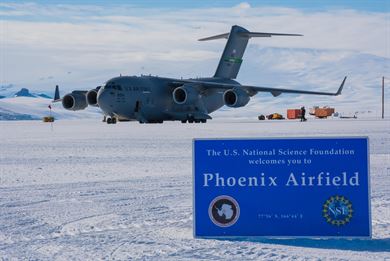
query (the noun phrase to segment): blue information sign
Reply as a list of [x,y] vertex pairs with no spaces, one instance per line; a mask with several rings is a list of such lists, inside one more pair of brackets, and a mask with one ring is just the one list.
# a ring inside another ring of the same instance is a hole
[[368,137],[351,137],[347,138],[236,139],[195,139],[193,144],[194,160],[194,237],[254,237],[258,236],[295,237],[371,237]]

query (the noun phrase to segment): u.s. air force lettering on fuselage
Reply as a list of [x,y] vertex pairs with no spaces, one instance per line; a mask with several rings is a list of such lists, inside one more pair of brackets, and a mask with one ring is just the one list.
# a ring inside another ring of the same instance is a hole
[[279,176],[268,175],[264,173],[254,176],[225,176],[219,173],[203,173],[203,187],[236,187],[234,186],[243,187],[264,187],[285,186],[289,187],[300,186],[319,186],[317,187],[326,186],[359,186],[359,172],[355,172],[351,173],[343,172],[339,174],[332,174],[328,172],[321,172],[317,174],[308,174],[303,172],[298,174],[291,172],[283,178]]

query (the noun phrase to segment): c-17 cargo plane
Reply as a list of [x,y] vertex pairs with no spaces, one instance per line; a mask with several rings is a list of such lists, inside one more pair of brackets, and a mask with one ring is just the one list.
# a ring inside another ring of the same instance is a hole
[[117,119],[121,121],[138,121],[142,123],[161,123],[165,121],[178,121],[193,123],[205,122],[211,118],[209,114],[219,109],[224,105],[234,108],[245,106],[249,102],[251,97],[260,92],[269,92],[275,97],[283,93],[291,93],[335,96],[340,95],[346,79],[345,77],[336,93],[298,90],[242,85],[233,79],[236,78],[243,60],[242,58],[249,39],[253,37],[294,36],[303,36],[299,34],[270,33],[258,32],[251,32],[242,27],[233,25],[230,32],[201,39],[198,41],[205,41],[226,38],[227,42],[215,73],[213,77],[192,79],[177,79],[152,76],[121,76],[110,79],[104,85],[88,91],[75,91],[65,95],[61,100],[57,85],[55,94],[54,101],[62,101],[63,108],[75,111],[85,109],[88,105],[99,107],[107,117],[107,123],[116,123]]

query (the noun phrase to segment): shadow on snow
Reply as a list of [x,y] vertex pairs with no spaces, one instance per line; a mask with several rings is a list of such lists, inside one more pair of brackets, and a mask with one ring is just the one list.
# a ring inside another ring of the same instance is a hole
[[291,246],[300,247],[304,247],[326,249],[334,249],[343,250],[358,251],[381,252],[390,252],[390,238],[374,239],[309,239],[303,238],[299,239],[268,239],[262,238],[258,239],[250,238],[240,238],[238,239],[228,239],[235,241],[246,241],[262,243],[267,244],[274,244]]

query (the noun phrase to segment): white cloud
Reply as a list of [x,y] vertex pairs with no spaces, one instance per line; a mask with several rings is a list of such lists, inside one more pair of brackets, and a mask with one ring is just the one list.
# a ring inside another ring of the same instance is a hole
[[[226,41],[197,42],[197,39],[229,31],[231,25],[238,24],[252,31],[302,33],[305,37],[279,37],[252,39],[250,45],[258,48],[270,46],[284,48],[296,48],[342,50],[342,52],[323,54],[314,57],[327,62],[336,62],[346,55],[345,51],[366,53],[390,58],[389,25],[388,13],[370,13],[351,10],[332,10],[320,12],[306,12],[299,9],[267,7],[253,7],[245,2],[230,8],[168,9],[149,9],[133,7],[129,5],[117,6],[52,5],[1,3],[0,8],[2,15],[0,35],[1,61],[0,84],[15,83],[20,85],[48,87],[57,81],[66,82],[72,87],[84,86],[102,82],[114,75],[121,73],[148,73],[171,76],[209,76],[213,74],[219,57]],[[294,60],[297,55],[273,65],[274,71],[305,71],[310,63],[304,56],[308,54],[300,54],[301,60]],[[263,58],[251,56],[247,53],[243,67],[244,72],[246,62]],[[53,75],[54,79],[50,81],[38,80],[46,75]],[[76,72],[67,76],[68,71]]]
[[246,2],[243,2],[235,6],[236,9],[245,9],[243,10],[251,8],[250,4]]

